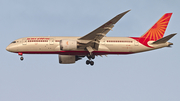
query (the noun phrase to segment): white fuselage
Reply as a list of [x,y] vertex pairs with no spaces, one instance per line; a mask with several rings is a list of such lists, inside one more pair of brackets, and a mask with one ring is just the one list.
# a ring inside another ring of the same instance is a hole
[[[88,51],[86,49],[82,48],[78,48],[74,50],[70,50],[64,51],[60,50],[60,40],[67,39],[71,40],[75,40],[77,41],[79,37],[24,37],[26,38],[22,38],[15,40],[15,42],[10,44],[6,49],[11,52],[17,53],[30,54],[53,54],[72,55],[87,55],[88,53]],[[118,54],[128,54],[146,51],[164,47],[166,47],[170,44],[168,42],[161,44],[155,45],[151,45],[152,42],[148,42],[148,43],[150,47],[148,47],[140,43],[134,39],[129,37],[105,37],[101,40],[97,50],[96,50],[92,52],[96,55]]]

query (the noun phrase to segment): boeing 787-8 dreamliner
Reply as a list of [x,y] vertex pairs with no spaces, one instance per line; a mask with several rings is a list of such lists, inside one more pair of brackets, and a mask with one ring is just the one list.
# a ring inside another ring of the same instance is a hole
[[116,16],[98,28],[93,31],[82,37],[43,37],[45,36],[39,37],[26,37],[18,39],[14,41],[9,45],[7,46],[6,50],[10,52],[17,53],[21,56],[19,60],[21,60],[25,59],[22,57],[23,54],[58,54],[59,56],[59,63],[66,64],[74,63],[79,60],[86,56],[87,56],[88,60],[86,62],[87,65],[94,65],[94,63],[91,59],[95,59],[95,56],[101,55],[116,54],[131,54],[141,52],[148,51],[173,45],[173,43],[167,42],[167,41],[173,37],[176,33],[163,37],[168,24],[171,17],[172,13],[167,13],[162,16],[146,33],[139,37],[106,37],[106,35],[114,26],[126,13],[130,11],[130,10],[127,11],[122,13]]

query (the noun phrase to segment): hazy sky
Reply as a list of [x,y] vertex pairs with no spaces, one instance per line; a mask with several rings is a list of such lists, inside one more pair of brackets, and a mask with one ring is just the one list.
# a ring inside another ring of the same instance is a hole
[[[179,48],[180,40],[179,36],[180,28],[179,24],[180,22],[180,0],[99,0],[73,0],[75,1],[67,0],[0,0],[0,35],[1,39],[0,44],[1,48],[0,49],[0,101],[180,101],[180,46]],[[169,41],[175,44],[170,48],[164,48],[147,52],[128,55],[108,55],[108,57],[96,57],[94,67],[85,64],[86,58],[76,62],[75,64],[65,65],[59,64],[58,59],[58,55],[24,55],[24,61],[20,61],[18,54],[7,52],[5,49],[7,45],[14,40],[19,38],[31,36],[83,36],[95,29],[118,14],[130,9],[132,10],[124,16],[106,36],[136,36],[142,36],[164,13],[173,12],[172,16],[166,31],[165,36],[176,32],[179,33]]]

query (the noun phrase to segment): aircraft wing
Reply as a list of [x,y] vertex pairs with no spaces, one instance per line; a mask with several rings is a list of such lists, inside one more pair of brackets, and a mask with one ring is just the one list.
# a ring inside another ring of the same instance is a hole
[[129,9],[128,11],[126,11],[116,16],[101,26],[93,31],[82,37],[78,39],[79,41],[77,42],[83,43],[87,43],[91,41],[98,41],[102,39],[110,30],[113,30],[111,29],[115,26],[113,25],[116,24],[126,13],[130,11]]

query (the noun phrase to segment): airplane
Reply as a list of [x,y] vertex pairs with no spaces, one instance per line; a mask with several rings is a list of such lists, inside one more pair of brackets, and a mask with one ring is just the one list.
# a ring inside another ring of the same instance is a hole
[[42,36],[36,37],[38,36],[32,37],[26,37],[18,39],[9,44],[6,48],[6,50],[10,52],[17,53],[21,56],[19,60],[24,60],[23,54],[58,54],[59,56],[59,63],[62,64],[71,64],[85,57],[85,56],[89,59],[85,62],[88,66],[89,64],[93,67],[94,63],[95,56],[100,56],[112,54],[117,54],[115,55],[124,54],[131,54],[148,51],[165,47],[169,47],[174,44],[166,41],[170,39],[175,35],[178,33],[171,34],[165,37],[163,37],[170,19],[172,14],[173,13],[167,13],[162,16],[148,31],[141,36],[139,37],[107,37],[106,35],[123,16],[131,10],[128,10],[116,16],[107,22],[91,32],[86,35],[82,37],[52,37],[48,36],[46,37]]

